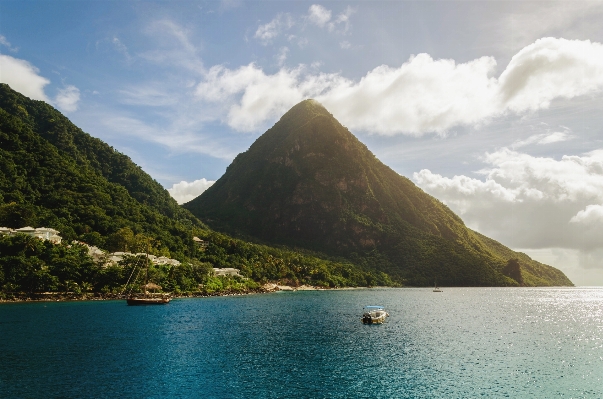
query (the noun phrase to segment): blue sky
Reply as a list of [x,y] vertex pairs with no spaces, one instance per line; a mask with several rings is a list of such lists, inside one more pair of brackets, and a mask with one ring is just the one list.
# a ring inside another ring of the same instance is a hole
[[222,175],[228,164],[292,106],[306,98],[316,98],[386,164],[450,206],[472,228],[562,270],[578,285],[603,285],[603,98],[603,2],[578,2],[335,1],[327,2],[285,1],[4,1],[0,2],[0,80],[29,97],[49,102],[85,131],[127,154],[182,202],[194,198]]

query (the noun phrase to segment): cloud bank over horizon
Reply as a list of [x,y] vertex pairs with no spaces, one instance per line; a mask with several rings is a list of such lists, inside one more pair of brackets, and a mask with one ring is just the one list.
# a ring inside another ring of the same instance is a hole
[[430,194],[440,199],[462,218],[469,227],[513,247],[534,249],[555,248],[577,251],[585,267],[603,267],[600,263],[593,261],[601,250],[600,238],[603,234],[603,148],[578,156],[564,156],[558,160],[548,157],[537,157],[504,148],[492,153],[486,153],[482,160],[488,167],[475,172],[484,179],[459,175],[449,178],[425,169],[414,174],[413,178],[418,185]]

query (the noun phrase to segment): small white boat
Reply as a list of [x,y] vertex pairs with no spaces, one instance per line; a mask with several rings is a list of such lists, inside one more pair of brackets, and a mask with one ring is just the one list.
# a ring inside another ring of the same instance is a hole
[[380,324],[384,323],[389,315],[385,310],[383,306],[365,306],[363,310],[363,315],[361,320],[363,324]]

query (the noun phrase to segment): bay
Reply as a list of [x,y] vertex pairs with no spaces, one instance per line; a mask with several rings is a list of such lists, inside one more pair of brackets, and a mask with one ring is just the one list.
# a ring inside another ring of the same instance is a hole
[[[419,288],[285,292],[234,297],[177,299],[164,306],[128,307],[124,301],[15,303],[0,305],[0,397],[5,398],[434,398],[553,398],[603,398],[603,288],[576,288],[445,288],[442,294]],[[384,305],[390,314],[387,324],[367,326],[359,322],[363,305]]]

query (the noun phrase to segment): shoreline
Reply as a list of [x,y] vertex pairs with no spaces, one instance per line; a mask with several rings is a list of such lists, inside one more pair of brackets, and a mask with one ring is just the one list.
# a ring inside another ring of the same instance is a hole
[[[38,302],[59,302],[82,301],[127,300],[127,294],[99,293],[92,293],[76,294],[72,292],[45,292],[43,293],[11,293],[12,298],[0,298],[0,304],[7,303]],[[242,291],[235,291],[229,290],[209,293],[205,292],[194,292],[179,294],[167,293],[172,299],[185,298],[202,298],[215,297],[238,296],[258,294],[265,294],[278,292],[313,291],[365,289],[371,287],[340,287],[334,288],[304,285],[296,287],[271,283],[267,283],[257,289]]]

